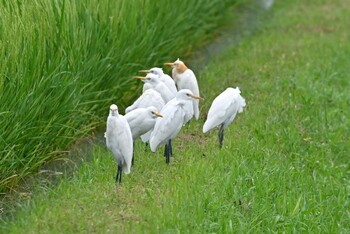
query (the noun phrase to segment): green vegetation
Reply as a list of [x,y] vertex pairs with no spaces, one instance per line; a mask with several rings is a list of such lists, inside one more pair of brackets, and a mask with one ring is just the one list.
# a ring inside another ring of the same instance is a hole
[[187,55],[195,44],[202,43],[213,35],[208,34],[225,18],[224,14],[217,14],[235,4],[236,0],[217,0],[163,1],[139,0],[117,1],[113,0],[51,1],[34,0],[30,1],[0,1],[0,30],[0,127],[2,132],[0,138],[0,191],[16,184],[20,178],[35,170],[47,160],[64,152],[73,143],[97,127],[104,126],[106,109],[112,102],[117,102],[121,109],[134,98],[137,87],[131,78],[138,70],[160,65],[167,60]]
[[[198,74],[202,96],[207,99],[203,103],[200,121],[191,121],[190,127],[184,127],[174,143],[174,155],[170,166],[166,166],[161,150],[154,154],[138,141],[135,149],[136,157],[135,166],[129,176],[123,176],[123,186],[115,186],[114,180],[117,165],[105,146],[95,146],[93,162],[86,163],[70,178],[66,178],[55,188],[41,191],[10,220],[3,220],[0,231],[12,233],[173,233],[271,233],[348,233],[350,229],[350,178],[349,161],[350,119],[349,68],[348,57],[350,53],[349,32],[350,13],[345,0],[321,1],[290,0],[278,1],[267,17],[262,28],[239,45],[231,48]],[[223,150],[219,150],[216,131],[206,136],[201,133],[201,128],[212,100],[228,86],[239,86],[247,102],[247,108],[226,132]]]

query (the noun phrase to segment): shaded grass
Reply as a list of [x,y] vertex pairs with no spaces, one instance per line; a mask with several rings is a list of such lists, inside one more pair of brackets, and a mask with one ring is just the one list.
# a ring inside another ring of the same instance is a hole
[[46,1],[36,0],[28,2],[14,1],[1,1],[0,6],[0,61],[0,125],[2,132],[0,139],[0,191],[16,186],[17,182],[26,175],[34,171],[47,160],[62,155],[77,140],[104,124],[105,107],[116,101],[121,109],[133,98],[138,87],[131,77],[138,70],[161,64],[168,59],[189,54],[194,43],[200,44],[212,37],[211,33],[225,18],[230,12],[219,14],[235,4],[235,0],[219,1],[160,1],[156,4],[149,0],[117,1],[107,0],[97,1],[93,0],[73,1],[69,0],[59,1]]
[[[58,187],[39,195],[20,211],[14,220],[6,220],[1,230],[13,232],[104,232],[167,233],[190,232],[243,232],[298,232],[349,233],[349,192],[350,179],[348,158],[349,152],[349,78],[347,57],[350,47],[346,40],[338,41],[342,37],[349,38],[348,25],[350,15],[347,9],[343,7],[344,1],[337,0],[330,3],[326,1],[286,1],[277,3],[267,19],[264,27],[238,46],[231,48],[198,75],[202,95],[206,98],[201,107],[201,117],[199,121],[191,121],[190,126],[183,128],[179,136],[174,142],[174,154],[170,166],[166,166],[161,150],[154,155],[139,142],[136,146],[136,165],[129,176],[123,176],[123,186],[114,186],[115,163],[105,147],[96,146],[93,161],[82,166],[73,177],[62,181]],[[239,86],[247,102],[247,107],[234,124],[227,129],[223,149],[219,150],[217,131],[204,136],[200,131],[212,100],[228,86]],[[321,30],[326,24],[337,25],[330,34]],[[313,30],[299,30],[305,27]]]

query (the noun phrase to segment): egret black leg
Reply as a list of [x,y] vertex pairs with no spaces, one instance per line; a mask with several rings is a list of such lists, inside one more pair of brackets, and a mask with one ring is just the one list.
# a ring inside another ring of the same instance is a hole
[[168,144],[166,144],[164,150],[164,157],[167,157],[168,151],[169,151]]
[[172,144],[172,143],[170,138],[168,145],[169,151],[169,155],[172,156],[173,155]]
[[148,146],[148,142],[146,142],[145,145],[145,150],[147,150]]
[[121,184],[122,180],[122,165],[120,165],[119,168],[119,184]]
[[135,146],[134,148],[135,144],[133,141],[133,149],[132,162],[132,166],[134,166],[134,150]]
[[166,164],[169,165],[170,161],[170,151],[168,143],[169,144],[168,142],[165,146],[165,150]]
[[220,148],[222,148],[223,141],[224,137],[224,124],[221,124],[218,135],[219,139]]
[[118,168],[116,176],[116,183],[120,182],[119,183],[120,185],[122,178],[122,165],[120,162],[118,165]]

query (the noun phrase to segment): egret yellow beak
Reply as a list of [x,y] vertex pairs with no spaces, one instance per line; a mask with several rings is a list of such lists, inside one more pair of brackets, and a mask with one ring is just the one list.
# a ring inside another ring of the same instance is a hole
[[151,71],[149,70],[140,70],[139,72],[145,73],[149,73]]
[[174,64],[175,63],[168,62],[166,63],[164,63],[164,65],[173,66]]
[[133,76],[133,78],[142,80],[146,80],[148,78],[141,76]]
[[163,117],[160,113],[154,113],[154,115],[156,115],[158,117],[164,118]]
[[198,96],[190,95],[192,98],[200,100],[204,100],[204,98]]

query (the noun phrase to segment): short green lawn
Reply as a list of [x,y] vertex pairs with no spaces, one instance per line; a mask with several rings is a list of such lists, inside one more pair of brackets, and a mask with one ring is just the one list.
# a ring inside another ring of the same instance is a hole
[[[276,233],[346,233],[350,231],[350,172],[349,168],[350,112],[349,76],[350,32],[350,10],[346,0],[320,1],[291,0],[277,2],[270,12],[262,28],[239,45],[231,48],[202,71],[197,71],[202,95],[206,100],[202,104],[200,121],[191,121],[190,126],[184,127],[174,143],[174,156],[169,167],[165,163],[162,150],[154,154],[139,141],[135,147],[136,157],[135,165],[130,175],[123,176],[123,186],[116,186],[113,181],[117,166],[105,146],[95,146],[93,160],[81,166],[72,178],[66,178],[55,188],[38,194],[11,219],[5,220],[0,227],[0,231],[14,233],[74,233],[78,232],[99,233],[225,233],[233,232]],[[201,131],[206,114],[213,99],[228,86],[239,86],[247,102],[247,107],[226,132],[223,150],[219,149],[216,131],[204,136]]]

